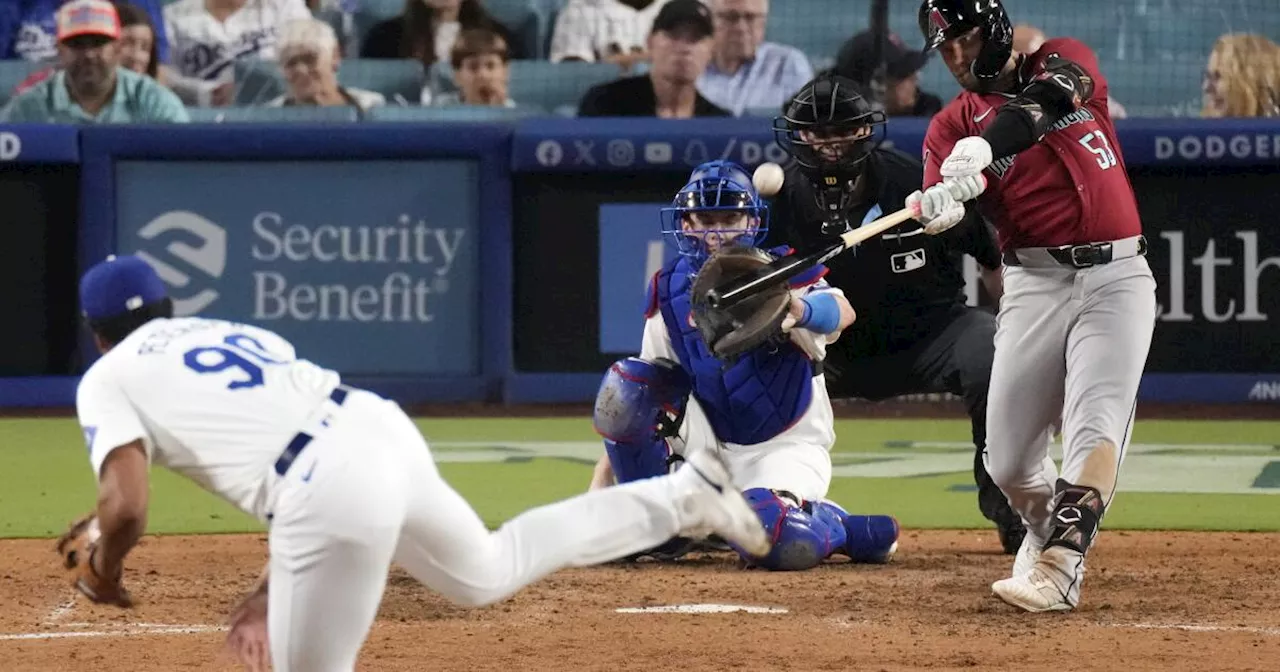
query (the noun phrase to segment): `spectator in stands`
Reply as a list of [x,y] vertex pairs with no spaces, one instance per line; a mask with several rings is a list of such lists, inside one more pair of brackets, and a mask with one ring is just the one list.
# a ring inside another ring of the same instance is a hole
[[386,104],[383,95],[376,92],[341,86],[338,81],[338,73],[341,57],[339,42],[333,28],[322,20],[307,18],[293,21],[283,26],[278,42],[279,62],[289,92],[268,102],[268,107],[295,106],[354,106],[362,117],[370,108]]
[[804,53],[793,47],[764,41],[769,5],[768,0],[711,0],[714,45],[710,63],[698,82],[698,89],[708,100],[740,116],[751,108],[770,108],[774,113],[798,90],[814,76],[813,69]]
[[[157,77],[159,60],[156,33],[150,16],[140,7],[127,2],[115,2],[121,25],[120,51],[122,67],[153,78]],[[33,73],[15,87],[13,95],[18,95],[32,88],[52,75],[58,69],[53,66]]]
[[276,60],[280,27],[289,21],[312,17],[303,0],[177,0],[164,7],[165,23],[171,50],[169,62],[163,69],[162,79],[188,104],[202,106],[227,106],[236,101],[235,66],[237,62],[255,59]]
[[[1046,35],[1037,27],[1027,24],[1019,24],[1014,28],[1013,43],[1014,50],[1022,54],[1032,54],[1039,50],[1046,40]],[[1127,118],[1127,110],[1112,96],[1108,97],[1108,106],[1110,115],[1113,120]]]
[[1202,116],[1208,118],[1239,117],[1280,117],[1280,46],[1260,34],[1234,33],[1221,36],[1215,43],[1207,64],[1202,85]]
[[60,70],[28,91],[12,100],[0,119],[12,123],[79,123],[186,122],[189,116],[178,97],[151,78],[121,67],[120,23],[116,7],[105,0],[74,0],[59,8],[56,18]]
[[461,105],[489,106],[513,108],[517,105],[508,95],[510,58],[506,42],[501,35],[489,29],[480,28],[464,30],[457,39],[451,53],[450,60],[459,90],[455,93],[448,93],[438,96],[432,103],[436,106]]
[[1028,54],[1036,53],[1043,44],[1047,38],[1045,34],[1038,28],[1029,24],[1019,24],[1014,27],[1013,40],[1013,49],[1019,53]]
[[558,15],[553,33],[549,59],[553,62],[570,61],[607,62],[619,65],[624,75],[630,73],[637,64],[648,60],[647,37],[650,33],[656,16],[669,0],[569,0]]
[[520,58],[522,54],[514,53],[512,47],[515,43],[509,30],[489,14],[479,0],[405,0],[405,8],[401,15],[374,25],[364,39],[359,53],[362,58],[396,59],[405,58],[419,60],[427,69],[437,62],[448,63],[456,40],[463,30],[483,28],[501,35],[513,58]]
[[[67,0],[0,0],[0,59],[20,58],[31,61],[55,61],[57,54],[55,11]],[[163,24],[162,0],[133,0],[133,4],[149,17],[148,24],[155,26]],[[167,57],[167,43],[164,34],[155,35],[156,47],[161,60]],[[115,0],[114,4],[121,6],[128,3]]]
[[653,60],[648,74],[625,78],[590,88],[580,103],[579,116],[656,116],[662,118],[678,118],[731,116],[729,112],[711,103],[697,91],[696,82],[706,67],[711,55],[713,30],[709,9],[698,0],[669,0],[655,19],[646,45]]
[[[919,90],[919,71],[927,64],[928,56],[925,52],[908,49],[898,35],[890,33],[884,43],[880,59],[876,59],[875,46],[875,36],[868,30],[855,35],[842,45],[837,57],[834,72],[873,90],[879,98],[886,114],[899,117],[931,117],[942,109],[943,103],[939,96]],[[884,92],[877,91],[874,80],[877,70],[882,63],[884,67]]]

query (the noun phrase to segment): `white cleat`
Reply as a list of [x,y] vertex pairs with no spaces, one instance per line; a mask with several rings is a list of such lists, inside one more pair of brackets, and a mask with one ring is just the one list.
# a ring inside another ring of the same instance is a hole
[[1032,613],[1073,610],[1079,603],[1080,586],[1084,571],[1083,555],[1058,547],[1051,550],[1047,558],[1042,554],[1040,561],[1036,562],[1028,572],[995,582],[991,585],[992,592],[1006,603]]
[[1028,530],[1016,555],[1012,570],[1011,577],[1015,578],[1027,575],[1033,568],[1039,559],[1045,542]]
[[690,517],[700,521],[706,529],[706,536],[714,534],[752,555],[764,557],[771,551],[771,544],[758,516],[732,482],[727,469],[720,458],[711,451],[701,450],[686,456],[684,466],[678,471],[687,472],[700,484],[697,495],[684,499],[682,503]]

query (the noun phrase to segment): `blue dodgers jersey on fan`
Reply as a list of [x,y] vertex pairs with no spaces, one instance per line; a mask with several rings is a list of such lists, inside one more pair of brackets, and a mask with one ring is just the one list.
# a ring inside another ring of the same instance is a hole
[[[681,365],[692,381],[692,393],[702,407],[716,436],[720,441],[742,445],[753,445],[769,440],[789,428],[808,410],[813,394],[814,363],[800,347],[789,341],[779,346],[757,348],[727,366],[709,351],[691,317],[692,305],[690,291],[694,270],[688,258],[681,256],[668,263],[656,274],[650,291],[649,314],[660,311]],[[815,283],[826,271],[820,265],[792,279],[793,288]],[[790,253],[789,247],[770,251],[776,254]]]
[[[0,0],[0,59],[21,59],[31,61],[44,61],[54,59],[57,53],[56,26],[54,15],[65,0]],[[167,61],[167,41],[164,26],[161,0],[130,0],[130,4],[136,5],[147,13],[150,19],[157,44],[159,63]]]

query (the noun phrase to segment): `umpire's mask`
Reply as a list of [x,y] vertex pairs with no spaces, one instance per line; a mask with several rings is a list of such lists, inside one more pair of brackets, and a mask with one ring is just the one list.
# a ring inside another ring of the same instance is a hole
[[853,188],[865,162],[884,139],[887,122],[884,112],[872,103],[865,89],[851,79],[829,73],[820,75],[802,87],[787,104],[785,113],[774,120],[773,129],[778,143],[791,155],[814,186],[819,206],[824,214],[823,233],[836,236],[848,230],[847,214],[852,207]]

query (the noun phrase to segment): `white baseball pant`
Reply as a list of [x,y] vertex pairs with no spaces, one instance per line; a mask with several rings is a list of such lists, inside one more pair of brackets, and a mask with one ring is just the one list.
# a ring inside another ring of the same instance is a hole
[[278,672],[350,672],[375,618],[393,560],[424,584],[462,606],[479,606],[500,601],[559,568],[602,563],[659,545],[682,531],[676,506],[679,484],[671,478],[651,479],[604,489],[528,511],[491,533],[467,502],[440,477],[423,436],[397,405],[366,392],[353,390],[322,432],[308,445],[278,484],[270,532],[269,635],[274,669]]

